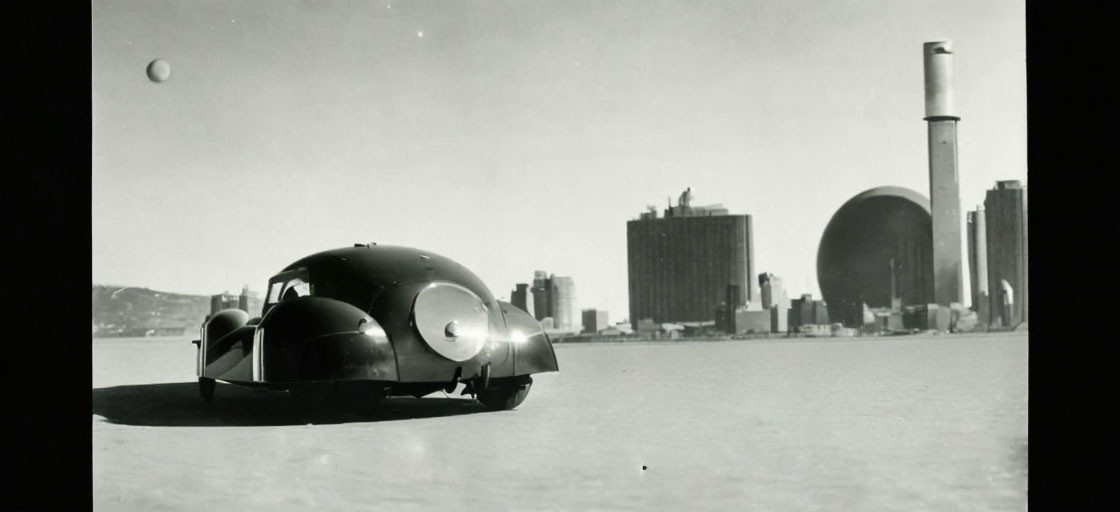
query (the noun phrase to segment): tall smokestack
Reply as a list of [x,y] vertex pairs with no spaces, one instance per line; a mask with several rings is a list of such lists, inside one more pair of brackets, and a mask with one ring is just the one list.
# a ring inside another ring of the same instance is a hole
[[951,41],[928,42],[923,45],[925,88],[925,118],[928,128],[930,185],[933,243],[934,302],[943,306],[962,302],[963,278],[961,259],[962,247],[958,168],[957,129],[958,118],[953,102],[952,68],[953,56]]

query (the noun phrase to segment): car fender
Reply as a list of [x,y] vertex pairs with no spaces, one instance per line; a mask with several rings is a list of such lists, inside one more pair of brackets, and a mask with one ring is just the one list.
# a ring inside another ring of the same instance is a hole
[[287,383],[338,380],[363,380],[396,381],[398,376],[396,354],[383,329],[370,315],[347,303],[327,298],[309,296],[280,302],[270,309],[257,326],[253,341],[254,365],[251,381],[259,383]]
[[197,358],[196,373],[199,377],[222,378],[240,363],[248,354],[248,345],[252,338],[253,327],[246,325],[250,319],[248,313],[238,309],[225,309],[210,315],[203,324]]
[[513,375],[523,375],[543,372],[558,371],[558,364],[552,344],[550,340],[538,321],[530,314],[507,302],[498,301],[505,319],[507,328],[513,349]]

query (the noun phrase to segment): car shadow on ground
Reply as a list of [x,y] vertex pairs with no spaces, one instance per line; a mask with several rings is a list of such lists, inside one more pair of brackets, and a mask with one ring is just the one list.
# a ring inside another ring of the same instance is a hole
[[388,421],[472,414],[488,411],[479,403],[467,398],[428,397],[424,398],[394,398],[378,402],[333,402],[318,406],[305,406],[293,401],[286,392],[261,390],[221,384],[216,388],[216,398],[213,404],[206,404],[200,397],[197,382],[129,385],[92,389],[92,412],[110,423],[141,426],[274,426]]

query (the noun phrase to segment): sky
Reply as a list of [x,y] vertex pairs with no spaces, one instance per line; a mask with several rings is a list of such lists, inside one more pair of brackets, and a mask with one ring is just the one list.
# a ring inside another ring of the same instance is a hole
[[[998,179],[1027,180],[1025,6],[1016,1],[563,1],[384,1],[378,2],[93,0],[92,8],[92,282],[197,294],[264,288],[269,277],[306,254],[366,242],[417,247],[450,257],[474,271],[500,299],[539,269],[575,279],[576,307],[606,309],[612,322],[628,318],[626,222],[691,186],[694,205],[721,203],[733,213],[753,215],[755,270],[781,275],[791,296],[818,292],[816,250],[829,217],[849,198],[874,186],[899,185],[929,196],[926,122],[924,117],[922,43],[953,40],[962,213],[975,208]],[[160,84],[147,79],[144,68],[157,57],[171,64],[171,78]]]

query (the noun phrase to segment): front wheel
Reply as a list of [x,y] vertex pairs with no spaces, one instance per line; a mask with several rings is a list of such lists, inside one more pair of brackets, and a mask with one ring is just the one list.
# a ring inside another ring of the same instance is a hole
[[530,376],[525,375],[511,378],[499,379],[491,379],[486,389],[478,393],[477,398],[486,408],[494,411],[514,409],[524,401],[530,391],[532,380]]

